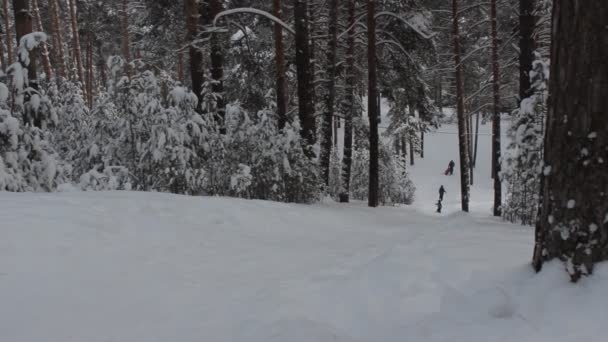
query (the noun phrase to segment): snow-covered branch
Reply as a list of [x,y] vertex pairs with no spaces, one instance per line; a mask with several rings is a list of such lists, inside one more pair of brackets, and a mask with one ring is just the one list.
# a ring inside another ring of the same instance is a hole
[[236,9],[231,9],[223,11],[217,14],[214,19],[213,24],[215,26],[218,19],[225,16],[242,13],[246,13],[260,15],[280,25],[287,31],[293,35],[295,35],[294,29],[280,19],[273,15],[265,11],[260,10],[252,8],[234,8]]

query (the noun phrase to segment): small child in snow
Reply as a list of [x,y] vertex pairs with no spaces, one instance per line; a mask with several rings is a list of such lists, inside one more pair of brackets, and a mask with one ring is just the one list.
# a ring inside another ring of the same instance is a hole
[[439,189],[439,201],[443,201],[444,194],[447,193],[447,192],[443,186],[442,184]]
[[441,213],[442,208],[442,204],[440,199],[439,202],[438,200],[436,204],[437,208],[437,212],[436,210],[437,213]]

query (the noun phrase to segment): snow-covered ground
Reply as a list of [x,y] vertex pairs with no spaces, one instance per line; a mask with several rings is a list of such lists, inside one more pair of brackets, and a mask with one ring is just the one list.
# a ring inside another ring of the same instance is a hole
[[[529,267],[534,234],[530,228],[507,224],[490,216],[491,200],[488,153],[482,149],[472,200],[472,214],[458,213],[458,177],[441,175],[450,159],[457,160],[456,134],[435,133],[427,135],[426,159],[418,159],[411,173],[418,189],[416,203],[410,207],[369,208],[360,203],[346,205],[326,202],[314,205],[301,205],[219,198],[206,198],[130,192],[69,192],[54,194],[26,194],[0,193],[0,342],[151,342],[181,341],[244,342],[459,341],[476,342],[499,341],[599,341],[604,334],[603,323],[608,314],[608,265],[599,265],[595,275],[573,286],[559,263],[550,264],[537,276]],[[433,212],[439,184],[448,188],[446,211],[440,215]],[[442,126],[440,132],[456,129]]]

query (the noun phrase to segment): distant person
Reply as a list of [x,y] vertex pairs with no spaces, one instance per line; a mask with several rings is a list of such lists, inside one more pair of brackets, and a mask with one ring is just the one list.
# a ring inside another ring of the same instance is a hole
[[438,200],[436,204],[437,208],[437,212],[436,210],[437,213],[441,213],[442,207],[442,203],[440,199],[439,202]]
[[441,185],[439,189],[439,201],[443,201],[444,195],[444,194],[448,192],[445,189],[443,185]]
[[451,160],[448,165],[448,173],[449,175],[453,175],[454,171],[455,163],[453,160]]

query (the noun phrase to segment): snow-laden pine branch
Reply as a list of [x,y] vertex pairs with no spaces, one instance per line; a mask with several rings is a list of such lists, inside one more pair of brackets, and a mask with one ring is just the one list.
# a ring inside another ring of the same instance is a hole
[[245,13],[255,14],[263,16],[272,21],[282,26],[286,30],[293,35],[295,35],[295,30],[286,23],[280,19],[273,15],[265,11],[253,8],[234,8],[236,9],[231,9],[223,11],[217,14],[214,19],[213,23],[214,27],[219,18],[230,15],[234,14]]

